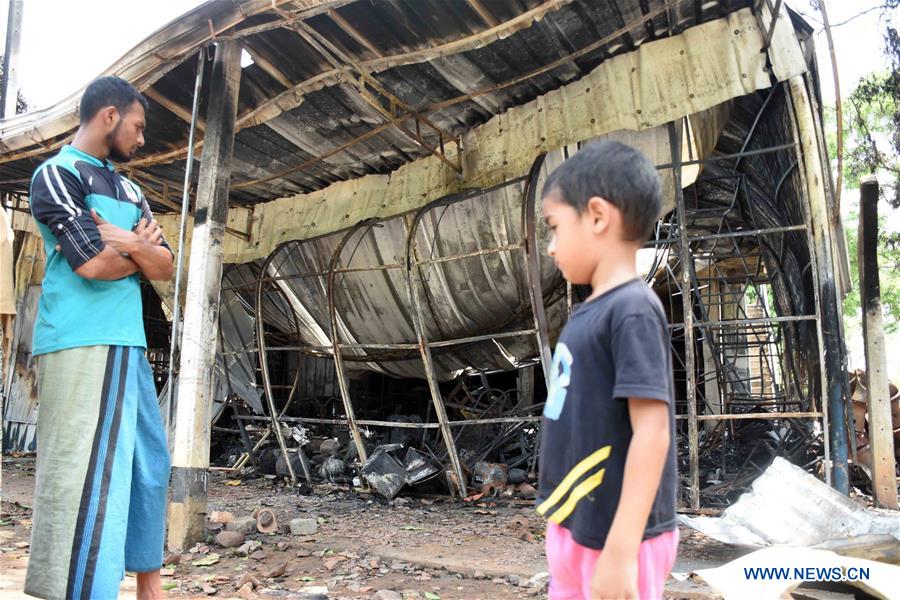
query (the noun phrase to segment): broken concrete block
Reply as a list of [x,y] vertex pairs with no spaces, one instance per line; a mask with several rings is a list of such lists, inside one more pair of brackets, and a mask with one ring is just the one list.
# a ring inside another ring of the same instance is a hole
[[244,537],[243,533],[236,531],[222,531],[215,536],[216,543],[225,548],[231,548],[241,546],[244,542]]
[[293,535],[315,535],[318,531],[318,523],[316,519],[312,518],[296,518],[290,521],[290,530]]
[[225,527],[226,531],[236,531],[246,535],[256,532],[257,528],[257,523],[255,518],[251,517],[237,517],[227,523]]
[[403,595],[398,592],[391,590],[378,590],[371,598],[371,600],[403,600]]

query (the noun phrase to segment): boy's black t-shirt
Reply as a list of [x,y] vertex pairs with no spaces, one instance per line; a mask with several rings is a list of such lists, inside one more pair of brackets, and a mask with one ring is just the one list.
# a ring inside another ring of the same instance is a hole
[[670,420],[670,444],[659,488],[642,539],[646,539],[675,529],[676,473],[674,420],[674,392],[669,332],[662,305],[655,293],[639,279],[633,279],[578,307],[564,328],[555,350],[543,421],[537,511],[549,519],[569,529],[576,543],[602,550],[619,503],[626,457],[632,436],[627,400],[630,396],[667,402]]

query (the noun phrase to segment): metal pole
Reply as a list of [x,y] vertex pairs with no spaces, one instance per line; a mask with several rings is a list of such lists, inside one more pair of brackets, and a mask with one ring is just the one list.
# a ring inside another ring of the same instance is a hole
[[24,0],[9,0],[8,15],[5,49],[3,60],[3,76],[0,85],[0,119],[12,117],[16,114],[19,87],[18,82],[17,64],[19,54]]
[[699,487],[699,438],[696,399],[694,325],[691,267],[693,259],[689,246],[684,198],[681,186],[681,132],[673,121],[668,124],[670,149],[672,157],[673,174],[678,222],[678,234],[682,267],[681,280],[685,349],[685,367],[686,373],[689,458],[689,500],[692,509],[699,509],[700,492]]
[[180,298],[181,282],[183,270],[184,247],[186,232],[187,217],[189,206],[191,177],[193,164],[194,138],[199,110],[199,99],[206,56],[206,48],[202,47],[198,54],[198,64],[194,90],[191,121],[189,131],[188,152],[185,169],[178,247],[178,251],[176,259],[176,271],[172,328],[168,370],[168,385],[166,401],[166,429],[168,436],[172,435],[171,426],[174,406],[173,401],[175,355],[179,345]]

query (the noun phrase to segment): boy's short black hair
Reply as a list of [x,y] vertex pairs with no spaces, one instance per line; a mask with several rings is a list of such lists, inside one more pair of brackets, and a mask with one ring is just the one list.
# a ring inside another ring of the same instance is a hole
[[125,115],[135,102],[140,103],[146,112],[148,103],[138,90],[125,80],[114,76],[105,76],[97,79],[90,83],[81,97],[79,111],[80,124],[88,123],[102,108],[109,106],[115,106],[121,115]]
[[591,197],[599,197],[609,201],[622,212],[626,240],[646,242],[652,234],[662,206],[662,198],[660,181],[655,168],[641,152],[625,144],[608,139],[588,144],[550,174],[543,187],[542,197],[556,193],[560,200],[572,205],[580,212],[584,212]]

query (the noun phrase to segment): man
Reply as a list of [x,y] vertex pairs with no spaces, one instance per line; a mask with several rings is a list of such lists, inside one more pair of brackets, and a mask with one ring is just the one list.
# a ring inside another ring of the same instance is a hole
[[31,550],[25,592],[41,598],[116,598],[125,570],[136,572],[139,599],[161,597],[159,574],[162,560],[166,496],[170,462],[150,367],[146,358],[140,287],[141,274],[151,280],[169,280],[173,273],[173,256],[138,186],[116,172],[110,160],[126,163],[144,143],[146,101],[132,85],[117,77],[104,77],[89,84],[80,102],[80,127],[72,142],[38,168],[32,177],[30,205],[44,241],[47,261],[34,335],[39,400],[37,468]]

